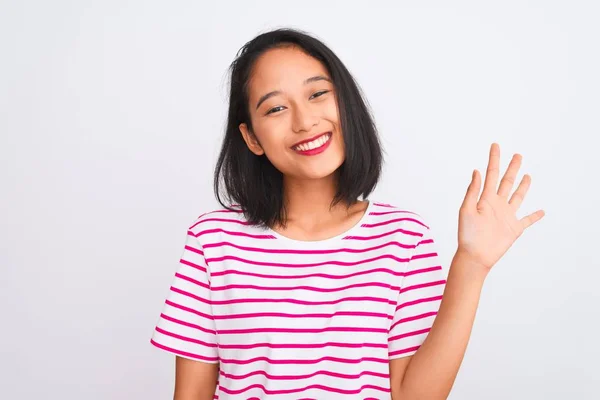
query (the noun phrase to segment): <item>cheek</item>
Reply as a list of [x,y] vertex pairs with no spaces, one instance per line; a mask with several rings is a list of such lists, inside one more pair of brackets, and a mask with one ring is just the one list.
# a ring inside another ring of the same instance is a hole
[[283,118],[273,118],[255,125],[255,131],[262,148],[266,155],[273,164],[278,164],[283,157],[285,157],[286,143],[285,141],[286,133],[289,129],[286,124]]
[[336,102],[337,101],[333,100],[327,103],[327,107],[324,108],[326,114],[324,118],[334,125],[335,131],[336,139],[338,147],[344,148],[344,144],[342,130],[340,122],[339,110]]
[[336,125],[336,126],[339,125],[339,112],[336,100],[332,96],[332,98],[328,100],[323,108],[324,114],[323,118],[328,120]]

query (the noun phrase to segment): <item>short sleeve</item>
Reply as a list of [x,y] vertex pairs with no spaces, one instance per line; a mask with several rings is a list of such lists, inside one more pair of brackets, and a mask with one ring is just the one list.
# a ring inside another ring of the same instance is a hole
[[437,246],[428,227],[418,241],[413,250],[400,285],[397,302],[388,338],[388,344],[389,360],[414,355],[429,333],[440,306],[446,282],[446,275],[440,263]]
[[158,348],[182,357],[210,363],[218,363],[217,340],[214,319],[212,314],[209,273],[201,244],[192,231],[188,231],[184,249],[164,305],[151,339],[151,343]]

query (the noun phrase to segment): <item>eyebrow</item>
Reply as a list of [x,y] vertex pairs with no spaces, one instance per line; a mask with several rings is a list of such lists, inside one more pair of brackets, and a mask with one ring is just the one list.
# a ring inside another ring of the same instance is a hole
[[[257,106],[256,104],[256,109],[258,109],[263,102],[272,97],[281,94],[281,91],[272,91],[262,96],[258,101]],[[328,81],[326,82],[332,83],[331,79],[328,78],[322,75],[318,75],[309,78],[304,81],[304,85],[314,82],[321,81]]]

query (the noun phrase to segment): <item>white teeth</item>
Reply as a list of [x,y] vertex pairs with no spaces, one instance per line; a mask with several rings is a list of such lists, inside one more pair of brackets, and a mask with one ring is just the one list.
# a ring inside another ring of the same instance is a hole
[[315,140],[308,143],[306,143],[296,146],[295,149],[298,150],[305,151],[314,149],[320,147],[326,143],[329,139],[331,135],[332,134],[326,134]]
[[323,144],[322,137],[318,139],[315,142],[314,148],[315,147],[319,147]]

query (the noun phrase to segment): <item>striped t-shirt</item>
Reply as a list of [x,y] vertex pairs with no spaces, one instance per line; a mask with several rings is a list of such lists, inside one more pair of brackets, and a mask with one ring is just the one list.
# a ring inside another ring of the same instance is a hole
[[288,238],[272,230],[249,225],[241,212],[221,209],[201,215],[188,229],[185,247],[163,309],[151,340],[155,346],[179,356],[209,363],[219,363],[219,380],[214,397],[220,399],[390,399],[389,360],[414,354],[427,336],[439,308],[446,281],[430,230],[418,214],[386,204],[370,201],[364,216],[352,229],[333,238],[317,241],[301,241]]

